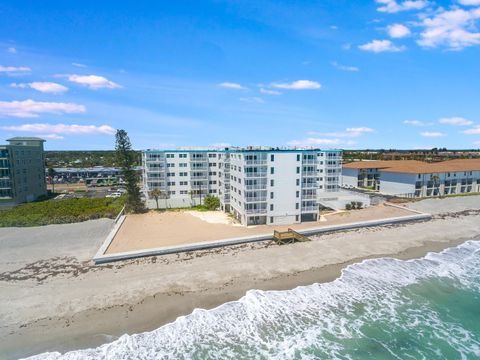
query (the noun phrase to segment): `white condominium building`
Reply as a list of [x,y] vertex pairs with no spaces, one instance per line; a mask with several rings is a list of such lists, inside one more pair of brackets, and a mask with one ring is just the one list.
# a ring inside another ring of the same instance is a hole
[[[187,207],[200,204],[205,196],[210,195],[219,197],[222,210],[231,213],[244,225],[263,224],[290,224],[318,220],[319,197],[326,192],[338,192],[341,173],[341,151],[312,149],[304,150],[290,150],[255,148],[242,149],[208,150],[147,150],[143,152],[144,178],[144,187],[147,194],[154,189],[160,189],[164,196],[159,202],[159,207]],[[148,207],[155,207],[155,201],[149,198]]]

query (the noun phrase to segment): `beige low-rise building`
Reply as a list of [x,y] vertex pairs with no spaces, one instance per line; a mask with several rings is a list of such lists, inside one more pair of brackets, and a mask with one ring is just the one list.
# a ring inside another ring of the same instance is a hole
[[440,162],[432,163],[410,160],[384,161],[362,161],[344,164],[342,171],[342,186],[348,188],[360,188],[374,190],[384,194],[406,197],[430,197],[456,194],[480,192],[480,159],[456,159]]

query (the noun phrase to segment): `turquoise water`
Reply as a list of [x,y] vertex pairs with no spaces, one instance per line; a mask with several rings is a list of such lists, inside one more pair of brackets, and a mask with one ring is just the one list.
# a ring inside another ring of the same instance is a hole
[[437,253],[431,253],[421,259],[405,261],[386,258],[365,261],[348,267],[339,279],[329,283],[300,287],[287,291],[266,291],[251,290],[239,301],[227,303],[213,310],[198,310],[154,331],[135,335],[124,335],[116,341],[97,348],[70,352],[66,354],[50,353],[38,355],[39,359],[294,359],[480,359],[480,241],[469,241],[459,246]]

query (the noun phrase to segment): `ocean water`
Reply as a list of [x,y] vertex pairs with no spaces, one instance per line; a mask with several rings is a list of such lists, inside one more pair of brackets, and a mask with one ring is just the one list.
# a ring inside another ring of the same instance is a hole
[[470,241],[439,253],[430,253],[422,259],[404,261],[387,258],[368,260],[350,266],[343,271],[342,276],[333,282],[300,287],[287,291],[250,291],[238,301],[230,302],[211,310],[198,310],[154,331],[133,335],[125,335],[113,342],[96,348],[69,352],[65,354],[49,353],[37,355],[36,359],[332,359],[480,359],[480,241]]

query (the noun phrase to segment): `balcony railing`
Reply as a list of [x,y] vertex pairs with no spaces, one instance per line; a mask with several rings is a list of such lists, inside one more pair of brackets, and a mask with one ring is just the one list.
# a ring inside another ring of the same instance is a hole
[[302,183],[302,188],[308,189],[309,188],[318,188],[318,183],[314,182],[315,183]]
[[267,165],[267,161],[266,159],[262,160],[256,159],[258,160],[245,160],[245,164],[248,165]]
[[309,212],[318,211],[318,206],[302,206],[301,211],[304,212]]
[[208,176],[206,175],[192,175],[189,177],[193,180],[207,180],[208,178]]
[[310,165],[318,164],[318,160],[316,159],[303,159],[302,163],[305,165],[307,165],[312,164]]
[[302,199],[307,200],[312,199],[316,199],[317,197],[317,195],[315,194],[303,194],[302,197]]
[[247,172],[249,173],[245,173],[245,177],[249,178],[260,177],[265,177],[267,176],[267,172]]
[[267,196],[265,195],[266,196],[249,197],[245,197],[245,202],[251,203],[252,202],[266,202],[267,200]]
[[208,171],[208,166],[195,166],[192,164],[191,163],[190,169],[193,171]]
[[302,176],[307,177],[317,176],[319,174],[315,171],[304,171],[302,174]]
[[246,214],[263,214],[267,213],[267,209],[266,208],[262,209],[264,208],[260,209],[247,209],[245,210]]
[[245,186],[245,190],[266,190],[267,188],[267,183],[263,183],[265,184],[246,185]]

